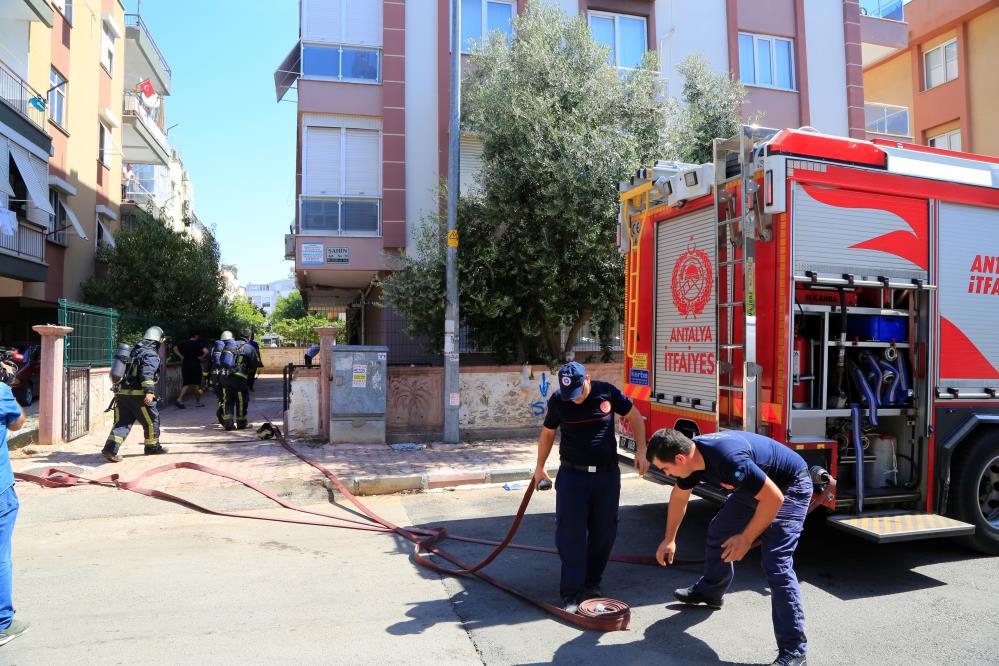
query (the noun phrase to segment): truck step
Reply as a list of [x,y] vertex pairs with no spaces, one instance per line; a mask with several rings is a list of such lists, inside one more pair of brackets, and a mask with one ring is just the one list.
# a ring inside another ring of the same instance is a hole
[[827,518],[827,522],[832,526],[865,539],[880,543],[886,543],[944,537],[954,537],[974,534],[975,529],[974,525],[936,514],[891,510],[893,511],[872,512],[855,515],[835,515]]

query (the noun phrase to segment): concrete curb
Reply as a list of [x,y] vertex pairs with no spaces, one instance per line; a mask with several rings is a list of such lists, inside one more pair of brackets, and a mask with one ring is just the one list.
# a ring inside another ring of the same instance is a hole
[[[449,471],[431,472],[420,474],[377,476],[357,476],[341,479],[345,487],[355,496],[377,495],[446,489],[504,483],[518,481],[522,483],[532,478],[534,468],[521,466],[501,468],[479,471],[455,472]],[[558,466],[550,466],[545,469],[553,479],[557,476]],[[332,484],[324,479],[323,484],[330,492],[337,492]],[[630,478],[634,473],[623,473],[621,478]]]

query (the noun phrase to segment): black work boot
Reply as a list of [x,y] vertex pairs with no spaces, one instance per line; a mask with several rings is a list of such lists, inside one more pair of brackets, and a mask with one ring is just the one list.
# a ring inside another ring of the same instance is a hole
[[121,461],[121,458],[114,449],[104,448],[101,453],[105,459],[109,462],[116,463]]
[[715,599],[708,597],[702,593],[693,586],[675,590],[674,595],[677,600],[685,604],[692,605],[696,605],[703,604],[710,608],[717,610],[722,608],[723,603],[723,599]]
[[578,612],[580,600],[578,596],[574,595],[570,596],[563,596],[561,600],[562,602],[562,610],[571,614],[575,614]]
[[585,585],[579,598],[586,600],[597,598],[603,598],[604,594],[600,586],[595,584],[593,585]]
[[778,656],[771,666],[807,666],[806,656],[803,654],[796,651],[780,650]]
[[144,455],[152,455],[165,454],[169,451],[160,444],[157,444],[153,446],[144,446]]

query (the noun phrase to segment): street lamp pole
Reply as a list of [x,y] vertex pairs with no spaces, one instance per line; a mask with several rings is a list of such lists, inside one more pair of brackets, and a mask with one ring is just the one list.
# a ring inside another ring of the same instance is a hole
[[461,0],[451,0],[452,25],[451,36],[451,72],[448,174],[447,242],[446,265],[446,307],[444,327],[444,349],[445,361],[444,384],[444,442],[456,444],[459,440],[460,389],[459,384],[459,303],[457,279],[457,254],[458,244],[457,217],[457,202],[459,194],[460,156],[459,152],[460,140],[461,38]]

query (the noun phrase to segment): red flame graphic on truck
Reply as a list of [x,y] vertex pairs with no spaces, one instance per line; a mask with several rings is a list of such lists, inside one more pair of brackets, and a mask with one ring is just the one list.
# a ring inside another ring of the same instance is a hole
[[701,314],[710,298],[713,286],[713,272],[710,260],[706,252],[697,249],[692,243],[685,252],[679,256],[673,270],[672,277],[672,292],[673,300],[680,314],[687,318]]

